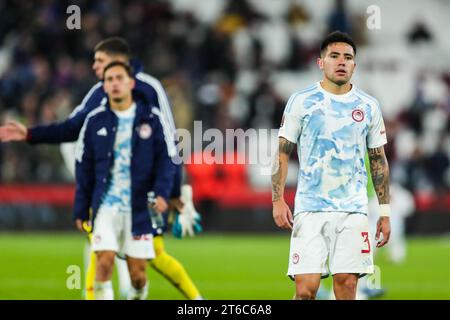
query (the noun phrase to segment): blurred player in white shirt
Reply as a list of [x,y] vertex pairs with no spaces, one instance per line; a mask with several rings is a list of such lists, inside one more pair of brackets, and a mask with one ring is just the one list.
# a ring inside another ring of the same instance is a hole
[[[392,182],[390,186],[391,202],[390,202],[393,213],[391,217],[391,233],[390,244],[387,251],[390,261],[394,263],[403,263],[407,254],[405,228],[405,219],[413,214],[415,210],[415,202],[412,193],[397,182]],[[378,210],[378,200],[374,197],[369,200],[369,221],[371,230],[376,230],[376,218]]]

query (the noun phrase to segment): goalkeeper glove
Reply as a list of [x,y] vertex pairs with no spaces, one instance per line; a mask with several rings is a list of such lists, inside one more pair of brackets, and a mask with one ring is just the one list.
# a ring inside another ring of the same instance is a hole
[[193,236],[198,233],[202,232],[201,217],[194,207],[192,197],[192,187],[189,185],[183,185],[181,189],[181,200],[184,204],[182,210],[177,214],[174,222],[172,227],[172,231],[173,235],[177,238],[182,238],[186,236]]

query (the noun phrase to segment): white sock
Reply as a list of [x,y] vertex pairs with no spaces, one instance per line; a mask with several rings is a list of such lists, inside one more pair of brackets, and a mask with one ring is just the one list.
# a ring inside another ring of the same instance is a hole
[[94,286],[94,291],[95,299],[98,300],[114,300],[114,293],[112,285],[112,281],[107,281],[103,282],[95,281]]
[[128,300],[144,300],[147,298],[148,294],[148,280],[145,285],[141,289],[137,289],[135,288],[131,285],[128,296]]
[[126,260],[121,259],[116,257],[115,260],[115,264],[117,268],[118,278],[120,296],[123,300],[128,298],[129,291],[131,287],[131,282],[128,268]]

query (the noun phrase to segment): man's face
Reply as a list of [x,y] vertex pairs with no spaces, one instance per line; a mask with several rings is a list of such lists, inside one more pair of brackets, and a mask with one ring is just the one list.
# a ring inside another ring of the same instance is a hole
[[110,63],[114,61],[119,61],[125,63],[127,62],[125,57],[118,55],[108,55],[106,52],[102,51],[96,51],[94,57],[94,62],[92,66],[92,68],[94,71],[96,75],[99,80],[102,80],[104,68]]
[[352,76],[354,70],[356,66],[354,59],[354,51],[351,45],[343,42],[336,42],[338,43],[333,43],[328,46],[323,56],[317,60],[320,69],[324,71],[325,77],[332,82],[340,86],[345,84],[349,82]]
[[118,65],[110,68],[107,70],[104,76],[104,89],[110,99],[117,103],[120,103],[131,95],[131,91],[134,87],[135,83],[133,79],[128,75],[126,71],[122,66]]

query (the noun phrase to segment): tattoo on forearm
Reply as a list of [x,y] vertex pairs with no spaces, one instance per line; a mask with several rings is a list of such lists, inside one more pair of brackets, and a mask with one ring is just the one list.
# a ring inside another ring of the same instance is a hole
[[389,168],[383,147],[368,149],[368,151],[373,184],[380,204],[388,204],[390,200],[389,185]]
[[282,170],[282,162],[279,156],[283,153],[289,156],[292,152],[295,146],[295,144],[289,141],[284,138],[279,138],[279,147],[276,153],[274,160],[272,172],[272,201],[277,201],[283,196],[283,192],[285,180],[286,177],[283,177]]
[[277,171],[272,174],[272,200],[273,202],[278,200],[282,197],[281,192],[281,161],[280,163],[278,155],[274,161],[278,161],[278,166]]

